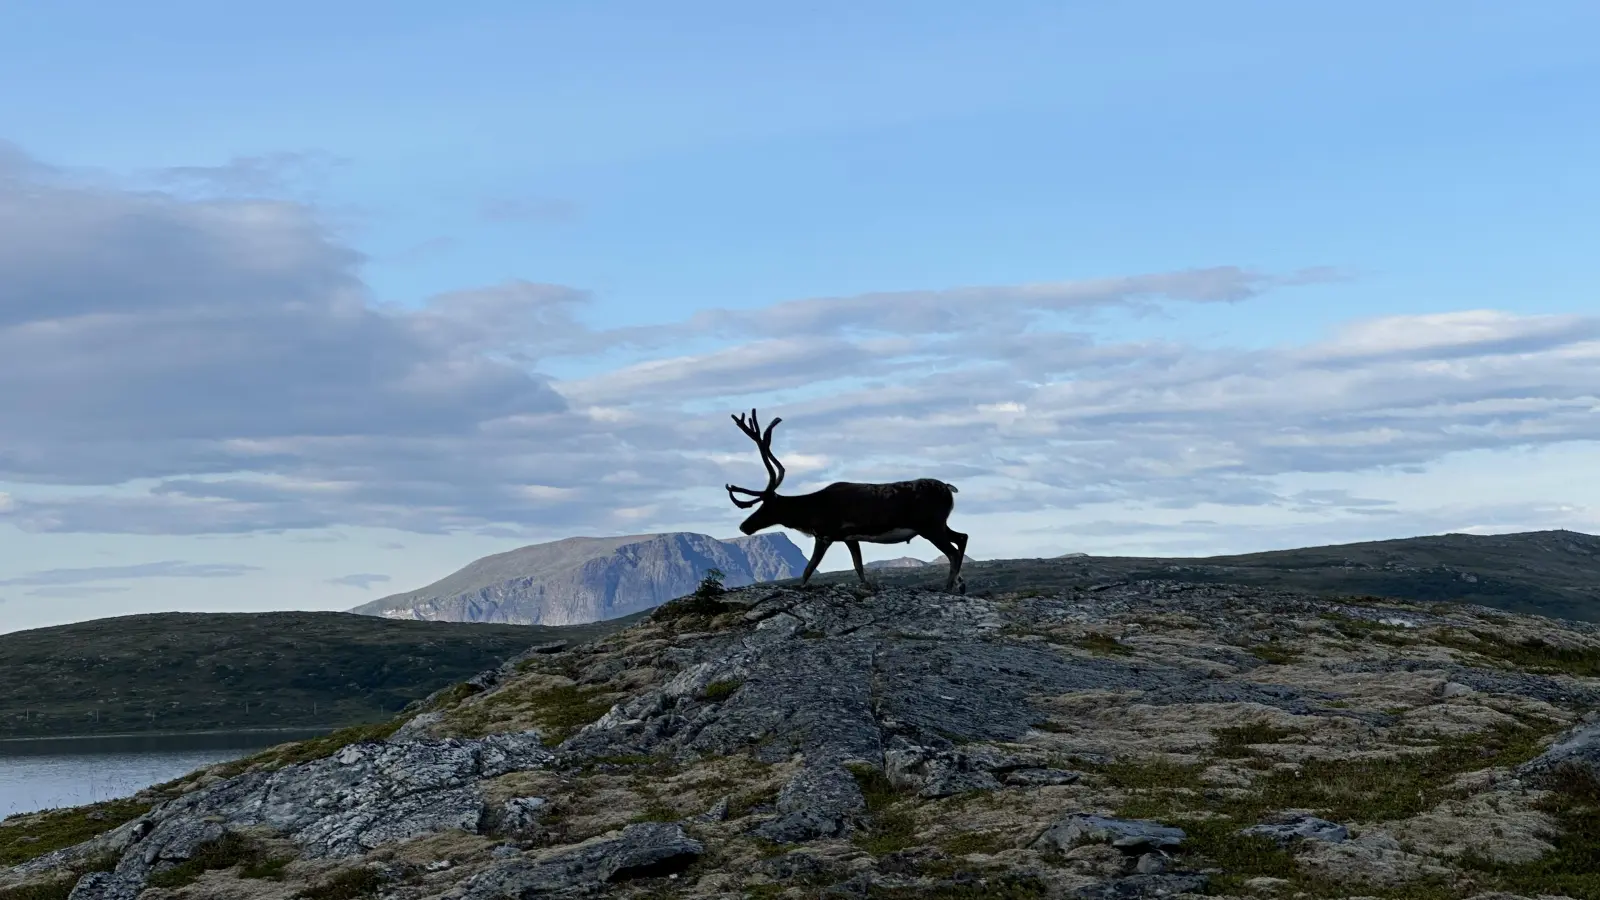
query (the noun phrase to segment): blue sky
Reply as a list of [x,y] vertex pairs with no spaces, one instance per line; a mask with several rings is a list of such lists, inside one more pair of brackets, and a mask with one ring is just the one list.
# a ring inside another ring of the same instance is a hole
[[[731,534],[738,515],[692,486],[750,479],[750,455],[719,411],[759,401],[785,417],[799,482],[941,473],[960,483],[979,558],[1061,551],[1207,553],[1451,530],[1595,529],[1596,319],[1600,60],[1590,47],[1600,11],[1591,3],[885,3],[756,8],[734,3],[124,5],[61,2],[6,9],[1,56],[0,135],[0,200],[16,235],[0,261],[0,326],[13,329],[0,490],[0,630],[149,609],[342,608],[439,577],[482,554],[568,534],[687,528]],[[834,325],[793,315],[827,306]]]

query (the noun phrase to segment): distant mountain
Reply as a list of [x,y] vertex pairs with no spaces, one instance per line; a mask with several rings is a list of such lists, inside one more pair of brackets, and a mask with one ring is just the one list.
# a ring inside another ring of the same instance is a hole
[[928,562],[912,557],[900,557],[891,559],[868,562],[863,567],[869,570],[888,569],[917,568],[927,566]]
[[782,532],[721,540],[700,534],[680,532],[603,538],[579,537],[530,546],[480,559],[457,572],[423,588],[386,597],[358,606],[351,612],[397,619],[551,625],[581,624],[626,616],[691,592],[712,567],[724,572],[724,584],[731,588],[800,576],[808,559]]

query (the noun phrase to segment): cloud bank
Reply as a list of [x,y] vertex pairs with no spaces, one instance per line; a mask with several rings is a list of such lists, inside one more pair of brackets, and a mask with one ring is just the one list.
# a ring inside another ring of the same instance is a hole
[[[1455,452],[1600,440],[1600,316],[1516,316],[1488,309],[1351,322],[1313,343],[1253,350],[1096,338],[1096,315],[1149,313],[1176,304],[1293,302],[1295,286],[1343,277],[1327,268],[1272,274],[1230,266],[1057,283],[959,288],[796,300],[754,310],[704,310],[684,321],[597,331],[582,321],[592,299],[580,288],[521,281],[439,295],[416,309],[379,303],[361,281],[362,259],[300,202],[238,198],[223,188],[269,184],[288,161],[247,160],[227,171],[182,171],[217,190],[200,197],[77,181],[13,150],[0,152],[0,482],[0,518],[29,531],[161,534],[237,533],[366,524],[424,532],[665,530],[721,513],[723,482],[750,482],[758,460],[725,413],[754,405],[785,418],[778,441],[796,490],[834,480],[883,480],[928,475],[959,482],[965,512],[1024,513],[1108,503],[1175,511],[1213,504],[1387,513],[1383,501],[1285,490],[1281,476],[1427,465]],[[589,376],[563,380],[540,374],[571,360],[588,362]]]

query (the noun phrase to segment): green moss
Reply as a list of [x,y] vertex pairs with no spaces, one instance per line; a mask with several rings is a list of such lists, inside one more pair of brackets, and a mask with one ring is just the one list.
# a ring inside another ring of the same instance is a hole
[[1130,655],[1132,651],[1117,640],[1114,636],[1102,632],[1090,631],[1073,642],[1076,646],[1096,654],[1119,655]]
[[1254,745],[1277,744],[1285,738],[1300,733],[1295,729],[1278,727],[1264,721],[1260,721],[1239,726],[1214,729],[1212,733],[1215,738],[1214,752],[1220,757],[1234,759],[1249,757],[1256,754],[1251,748]]
[[1496,863],[1472,855],[1464,859],[1462,864],[1492,878],[1496,887],[1504,891],[1531,896],[1557,895],[1587,900],[1600,900],[1600,780],[1592,770],[1571,764],[1555,772],[1549,787],[1550,794],[1537,805],[1557,820],[1559,832],[1549,838],[1554,847],[1551,852],[1534,861],[1516,864]]
[[1251,645],[1246,648],[1249,653],[1269,664],[1281,665],[1294,663],[1300,659],[1303,654],[1276,641],[1271,641],[1263,643]]
[[0,900],[67,900],[79,876],[74,875],[64,878],[58,878],[53,880],[8,888],[0,888]]
[[663,822],[667,823],[680,821],[684,817],[674,808],[658,798],[652,798],[647,803],[644,809],[638,814],[631,818],[629,822],[636,823]]
[[544,741],[551,746],[558,744],[584,726],[602,717],[611,707],[611,702],[602,698],[611,692],[603,686],[585,687],[574,685],[561,685],[537,690],[507,689],[486,698],[468,710],[468,714],[457,720],[456,727],[466,736],[479,737],[493,730],[495,722],[505,719],[526,717],[541,729]]
[[1447,628],[1433,637],[1437,643],[1456,650],[1475,654],[1506,663],[1519,670],[1538,672],[1563,673],[1581,677],[1600,677],[1600,648],[1581,648],[1557,647],[1535,637],[1521,640],[1511,640],[1490,632],[1474,630],[1469,631],[1470,638]]
[[977,880],[948,881],[925,887],[889,888],[874,886],[868,888],[866,895],[870,900],[1039,900],[1050,895],[1044,883],[1035,876],[1006,874]]
[[1329,612],[1320,614],[1320,618],[1329,623],[1343,636],[1355,641],[1358,645],[1373,641],[1396,647],[1412,646],[1421,642],[1418,638],[1406,633],[1413,630],[1401,625],[1393,625]]
[[847,767],[861,789],[870,823],[868,827],[855,835],[855,844],[873,855],[877,856],[905,849],[915,843],[916,825],[913,815],[898,804],[904,795],[892,785],[883,771],[868,765],[856,764]]
[[8,818],[11,826],[0,829],[0,866],[12,866],[60,849],[73,846],[119,826],[147,812],[151,805],[128,799],[120,799],[84,806],[31,813]]
[[225,832],[221,838],[199,846],[189,859],[171,868],[162,870],[151,875],[148,882],[151,887],[176,888],[191,884],[207,871],[241,867],[241,878],[281,880],[283,870],[290,859],[269,857],[258,843],[234,832]]
[[739,679],[724,679],[708,683],[700,694],[700,699],[711,702],[719,702],[729,697],[742,686],[743,681]]
[[384,883],[383,877],[373,870],[365,868],[343,870],[320,882],[303,890],[296,896],[296,900],[355,900],[375,896]]
[[311,761],[328,757],[353,744],[369,741],[383,741],[400,728],[411,716],[378,723],[352,726],[335,731],[322,737],[295,743],[272,749],[242,762],[257,761],[269,768],[277,768]]
[[967,831],[949,837],[940,842],[940,848],[951,855],[982,854],[992,854],[1013,847],[1014,840],[1002,832],[984,831]]

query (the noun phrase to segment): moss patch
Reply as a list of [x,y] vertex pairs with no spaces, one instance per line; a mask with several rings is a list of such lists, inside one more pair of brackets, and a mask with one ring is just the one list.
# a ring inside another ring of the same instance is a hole
[[1303,657],[1301,653],[1289,647],[1285,644],[1276,640],[1252,645],[1246,647],[1247,652],[1268,664],[1284,665],[1296,662]]
[[883,771],[874,767],[858,764],[847,767],[856,780],[862,792],[870,822],[869,826],[855,836],[855,843],[868,853],[878,856],[906,849],[915,843],[916,825],[914,815],[898,803],[903,799],[903,794],[892,785]]
[[1015,841],[1005,833],[990,831],[967,831],[946,838],[939,843],[940,848],[947,853],[958,856],[969,854],[993,854],[1012,847]]
[[1338,633],[1360,645],[1373,641],[1395,647],[1413,646],[1421,643],[1420,639],[1407,633],[1414,630],[1401,625],[1392,625],[1331,612],[1321,614],[1320,618],[1329,623]]
[[343,870],[301,891],[295,900],[358,900],[375,896],[384,883],[383,877],[371,869],[360,868]]
[[206,871],[240,868],[240,878],[281,880],[285,868],[290,859],[270,856],[260,844],[234,832],[227,832],[217,840],[201,845],[189,859],[171,868],[152,874],[147,883],[152,887],[173,888],[185,886],[194,882]]
[[134,819],[148,811],[151,805],[128,799],[120,799],[85,806],[32,813],[9,817],[0,828],[0,866],[12,866],[63,848],[71,847]]
[[742,686],[743,681],[739,679],[724,679],[709,683],[700,693],[701,699],[711,702],[719,702],[729,697]]
[[1113,636],[1104,632],[1090,631],[1073,642],[1075,646],[1093,653],[1105,655],[1131,655],[1132,651],[1121,643]]
[[1301,733],[1294,729],[1275,726],[1265,721],[1261,721],[1240,726],[1219,728],[1211,731],[1215,739],[1214,752],[1220,757],[1232,759],[1245,758],[1256,754],[1251,746],[1281,743],[1283,739]]
[[1556,647],[1536,637],[1512,640],[1490,632],[1469,630],[1465,636],[1458,631],[1447,629],[1433,636],[1435,643],[1460,651],[1472,653],[1505,663],[1516,669],[1535,672],[1561,673],[1582,677],[1600,677],[1600,648]]
[[1558,895],[1587,900],[1600,900],[1600,780],[1592,770],[1570,764],[1557,771],[1548,787],[1552,793],[1539,802],[1538,807],[1553,816],[1559,824],[1560,833],[1552,836],[1553,851],[1534,861],[1517,864],[1501,864],[1470,856],[1463,859],[1463,866],[1489,876],[1499,889],[1529,896]]

